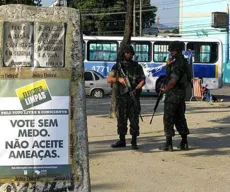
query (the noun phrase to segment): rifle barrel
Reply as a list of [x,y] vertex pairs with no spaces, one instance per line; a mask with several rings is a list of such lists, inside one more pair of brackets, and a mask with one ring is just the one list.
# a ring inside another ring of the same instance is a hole
[[152,124],[152,121],[156,111],[154,111],[150,121],[150,124]]
[[164,93],[160,92],[157,99],[156,103],[154,107],[152,116],[150,121],[150,125],[151,124],[154,116],[159,104],[161,98],[163,94]]

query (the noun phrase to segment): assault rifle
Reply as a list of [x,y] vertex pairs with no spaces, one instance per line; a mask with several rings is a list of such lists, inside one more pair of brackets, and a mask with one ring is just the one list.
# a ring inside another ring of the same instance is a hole
[[[164,94],[161,90],[160,92],[157,99],[156,103],[153,109],[153,112],[150,122],[151,125],[154,116],[158,107],[159,103],[162,98]],[[160,87],[164,87],[166,85],[168,80],[167,77],[165,77],[163,82]]]
[[160,92],[157,99],[156,103],[154,107],[152,116],[150,121],[150,125],[151,124],[154,116],[158,107],[159,103],[162,98],[163,94],[164,93]]
[[[139,107],[137,102],[133,91],[129,80],[127,75],[125,74],[123,69],[122,68],[121,64],[122,58],[121,60],[121,55],[122,54],[118,53],[117,62],[118,71],[119,71],[122,77],[123,78],[124,78],[126,86],[127,91],[125,92],[128,92],[133,102],[136,109]],[[143,119],[140,113],[140,118],[143,123]]]

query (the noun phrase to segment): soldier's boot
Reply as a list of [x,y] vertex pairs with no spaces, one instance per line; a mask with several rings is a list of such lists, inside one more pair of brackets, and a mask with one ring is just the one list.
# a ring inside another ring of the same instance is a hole
[[132,138],[131,143],[132,149],[137,150],[138,149],[137,140],[137,136],[136,135],[132,135]]
[[116,142],[113,144],[111,144],[112,149],[113,148],[117,148],[126,147],[126,144],[125,135],[120,135],[119,137],[121,138]]
[[188,142],[187,139],[187,135],[181,135],[182,139],[179,146],[178,145],[178,149],[183,150],[189,150]]
[[166,151],[173,151],[172,138],[173,137],[167,136],[166,137],[166,142],[163,146],[159,147],[159,150]]

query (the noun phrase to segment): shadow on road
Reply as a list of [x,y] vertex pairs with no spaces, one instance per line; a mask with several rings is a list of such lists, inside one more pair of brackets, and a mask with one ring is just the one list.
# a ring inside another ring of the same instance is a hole
[[[189,151],[181,151],[183,155],[195,157],[198,156],[211,156],[226,155],[230,155],[230,128],[228,125],[218,127],[205,127],[198,129],[190,129],[191,133],[188,138],[190,149]],[[90,157],[95,157],[118,151],[124,151],[131,150],[130,143],[131,140],[129,134],[127,137],[127,147],[125,148],[113,149],[109,146],[114,142],[118,140],[115,139],[111,140],[105,140],[89,142],[90,148]],[[151,153],[162,152],[157,149],[165,142],[164,134],[162,130],[162,136],[154,136],[154,132],[152,132],[153,136],[142,136],[138,138],[139,150],[136,152],[147,153]],[[181,140],[180,136],[176,135],[173,139],[173,143],[175,152],[179,151],[177,148]],[[152,134],[150,133],[146,133],[146,134]],[[226,150],[227,147],[229,150]]]

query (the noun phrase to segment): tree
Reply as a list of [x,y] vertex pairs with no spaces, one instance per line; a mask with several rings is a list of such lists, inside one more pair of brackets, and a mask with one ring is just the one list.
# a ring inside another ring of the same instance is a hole
[[[153,26],[151,25],[155,23],[155,21],[156,14],[157,8],[155,6],[151,6],[150,0],[141,0],[143,1],[142,4],[143,5],[142,10],[142,29],[147,28],[149,28]],[[136,6],[135,6],[136,8],[135,9],[137,13],[136,14],[137,19],[136,22],[136,31],[139,31],[140,17],[140,0],[135,0]]]
[[171,33],[171,31],[170,30],[166,30],[166,31],[163,32],[165,33]]
[[19,4],[34,5],[39,5],[40,7],[39,3],[40,5],[40,1],[28,0],[1,0],[0,3],[0,5],[13,4]]
[[[123,35],[124,31],[127,6],[129,5],[126,0],[81,0],[75,1],[69,0],[68,6],[76,8],[81,10],[82,15],[83,19],[83,33],[87,35]],[[150,0],[143,0],[143,12],[142,14],[143,22],[142,28],[149,27],[155,22],[155,17],[156,7],[150,5]],[[138,17],[140,6],[139,8],[140,0],[136,0],[136,18],[137,16],[136,28],[139,29],[139,15]]]
[[179,34],[179,28],[176,28],[172,30],[172,33]]
[[114,2],[113,1],[105,0],[81,0],[75,1],[69,0],[67,3],[69,7],[71,7],[79,9],[81,11],[82,17],[83,23],[82,21],[83,32],[84,34],[89,35],[101,35],[104,29],[103,22],[106,15],[107,9],[112,6]]
[[[125,45],[129,44],[131,43],[131,39],[133,24],[133,16],[132,18],[133,12],[133,2],[134,4],[133,0],[127,0],[126,3],[127,8],[126,12],[125,25],[124,32],[124,36],[118,51],[118,55],[122,53],[120,52],[124,49]],[[116,115],[116,84],[113,84],[112,95],[110,109],[109,116],[110,118],[114,118]]]

